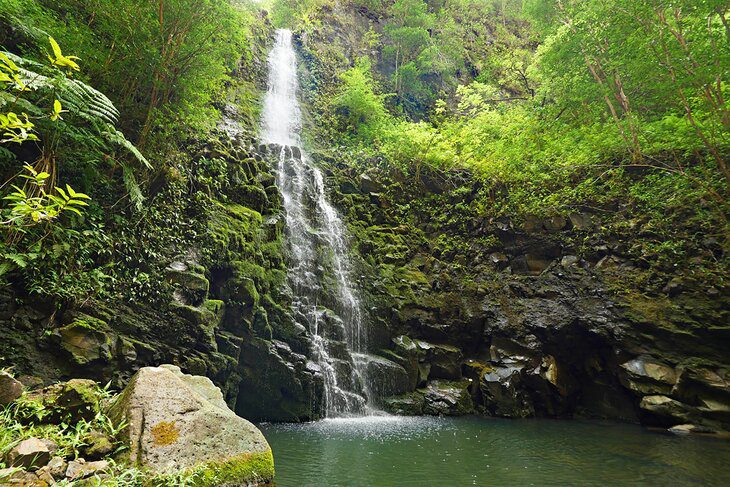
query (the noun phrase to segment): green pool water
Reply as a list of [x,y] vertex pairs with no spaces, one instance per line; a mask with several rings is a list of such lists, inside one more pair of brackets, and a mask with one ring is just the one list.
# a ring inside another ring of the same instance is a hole
[[262,429],[274,452],[277,487],[322,486],[388,486],[551,485],[659,485],[663,486],[692,485],[730,486],[730,442],[697,437],[681,437],[646,430],[637,426],[604,422],[541,420],[504,420],[479,418],[387,417],[334,419],[305,424],[262,424]]

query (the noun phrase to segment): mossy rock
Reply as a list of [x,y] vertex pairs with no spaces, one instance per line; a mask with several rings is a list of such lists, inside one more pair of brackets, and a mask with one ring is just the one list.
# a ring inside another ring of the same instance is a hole
[[210,240],[207,249],[213,259],[221,262],[225,262],[246,256],[254,255],[260,242],[260,235],[263,222],[263,218],[259,212],[239,204],[225,204],[217,203],[210,215],[208,226],[208,236]]
[[25,418],[25,412],[33,414],[40,409],[47,413],[47,420],[56,423],[65,422],[69,424],[83,420],[92,421],[100,411],[100,390],[96,382],[86,379],[72,379],[67,382],[54,384],[43,389],[30,392],[18,400],[18,418],[33,420],[38,419],[33,417]]
[[268,196],[265,190],[258,186],[252,185],[243,185],[237,193],[237,197],[238,201],[255,210],[264,214],[270,205]]
[[[275,475],[273,454],[270,450],[265,452],[243,454],[223,462],[212,462],[196,470],[192,476],[192,485],[196,487],[236,487],[242,485],[255,485],[259,483],[268,483]],[[248,484],[241,484],[244,479]]]
[[73,362],[79,365],[84,366],[94,362],[100,362],[107,363],[111,361],[113,354],[113,337],[106,322],[86,315],[82,315],[69,324],[54,331],[53,335],[62,349],[68,352]]
[[423,392],[416,391],[414,392],[394,397],[386,398],[384,401],[384,409],[389,413],[398,415],[413,416],[422,415],[424,410],[425,396]]
[[176,284],[189,293],[198,295],[200,299],[204,299],[208,293],[210,285],[208,279],[203,275],[197,272],[168,269],[167,272],[167,277],[169,282]]

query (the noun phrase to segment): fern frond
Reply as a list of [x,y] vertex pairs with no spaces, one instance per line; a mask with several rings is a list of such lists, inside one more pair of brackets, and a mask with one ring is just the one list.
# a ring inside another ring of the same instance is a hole
[[3,12],[7,17],[6,23],[13,26],[14,31],[16,32],[17,37],[24,38],[34,42],[36,44],[43,44],[50,34],[46,31],[25,23],[18,17],[7,12]]
[[106,124],[104,128],[100,132],[101,136],[107,141],[125,149],[130,153],[141,163],[148,169],[153,169],[153,167],[140,151],[130,141],[126,139],[124,135],[111,124]]
[[39,107],[28,100],[21,98],[19,98],[12,93],[7,91],[0,91],[0,109],[5,109],[6,106],[12,106],[12,109],[18,112],[27,113],[32,116],[40,116],[44,114],[44,111]]
[[70,107],[76,114],[90,121],[98,119],[107,123],[116,124],[120,115],[113,103],[107,96],[87,84],[77,80],[57,75],[53,77],[43,74],[46,68],[44,65],[4,51],[7,56],[19,66],[18,76],[27,89],[40,92],[53,92],[58,99],[66,106]]
[[123,174],[123,181],[131,202],[138,211],[143,209],[144,197],[132,170],[129,166],[122,164]]

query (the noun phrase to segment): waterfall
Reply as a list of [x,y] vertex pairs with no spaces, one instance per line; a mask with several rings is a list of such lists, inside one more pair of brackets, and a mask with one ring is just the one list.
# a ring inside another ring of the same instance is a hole
[[292,32],[283,29],[277,31],[276,42],[269,56],[269,78],[262,116],[262,141],[267,147],[267,151],[278,160],[277,181],[286,215],[286,232],[290,255],[288,282],[293,292],[292,312],[295,320],[309,330],[312,338],[311,358],[319,365],[324,377],[324,402],[327,417],[363,415],[367,409],[367,388],[359,368],[362,360],[354,361],[353,356],[361,357],[366,349],[366,336],[360,301],[351,277],[351,266],[348,254],[348,241],[343,224],[336,210],[328,201],[322,172],[312,163],[301,147],[301,109],[297,98],[298,84],[296,55],[292,43]]

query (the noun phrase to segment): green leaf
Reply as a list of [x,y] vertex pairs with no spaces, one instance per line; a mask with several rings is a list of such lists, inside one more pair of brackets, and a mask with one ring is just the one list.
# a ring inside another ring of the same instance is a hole
[[63,189],[57,186],[54,188],[60,193],[64,200],[68,201],[70,198]]

